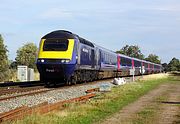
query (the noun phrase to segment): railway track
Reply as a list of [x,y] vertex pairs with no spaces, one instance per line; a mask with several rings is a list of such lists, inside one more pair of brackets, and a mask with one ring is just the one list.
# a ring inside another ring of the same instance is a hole
[[[71,99],[75,97],[77,97],[85,94],[85,92],[84,90],[97,84],[102,81],[96,81],[95,82],[79,84],[71,86],[66,86],[55,88],[46,88],[38,90],[30,90],[27,92],[20,92],[14,95],[11,95],[14,94],[12,91],[11,93],[13,94],[9,94],[3,95],[5,96],[0,96],[0,113],[2,113],[10,111],[13,109],[15,109],[24,106],[34,106],[41,103],[46,102],[48,101],[49,103],[56,102],[60,100],[60,101],[64,99],[66,100]],[[109,82],[110,82],[111,79],[105,80]],[[53,95],[53,99],[51,99],[52,97]],[[86,87],[87,87],[87,88],[83,88]],[[103,79],[103,83],[104,81]],[[56,97],[57,96],[59,97]]]
[[[104,80],[101,80],[88,83],[79,84],[70,86],[65,86],[54,88],[46,88],[46,90],[44,86],[43,88],[40,86],[34,88],[40,88],[37,90],[33,90],[32,91],[33,87],[26,87],[27,89],[29,88],[29,91],[25,92],[23,92],[20,94],[12,96],[2,97],[0,99],[0,110],[1,108],[1,107],[5,106],[5,109],[8,105],[11,106],[17,106],[14,108],[8,109],[3,112],[0,112],[0,122],[17,119],[23,118],[26,115],[31,114],[35,112],[43,114],[44,113],[48,113],[46,112],[52,111],[61,107],[63,107],[64,104],[76,101],[80,101],[89,99],[90,98],[95,96],[94,92],[99,92],[99,88],[100,84],[102,84],[106,82],[108,82],[111,84],[112,79],[108,79]],[[26,105],[20,104],[18,103],[18,99],[20,101],[23,101],[24,98],[27,103],[29,98],[30,100],[30,102],[35,101],[37,101],[35,100],[40,98],[38,97],[42,97],[41,102],[38,101],[38,103],[34,105],[34,104],[29,106],[28,103]],[[132,79],[128,77],[126,77],[126,80],[128,80],[128,82]],[[93,88],[91,87],[98,84],[99,85]],[[50,98],[54,97],[55,101],[54,101]],[[20,105],[14,105],[14,103],[16,103]],[[20,89],[22,88],[23,89],[24,87],[19,87]],[[57,95],[60,98],[56,98]],[[43,100],[46,99],[48,100]]]
[[39,81],[32,81],[28,82],[10,82],[0,83],[0,96],[9,94],[13,94],[25,92],[29,92],[35,90],[43,89],[44,87],[44,83],[42,83]]
[[[82,86],[86,85],[90,84],[89,83],[81,83],[83,84],[72,85],[74,86],[69,86],[59,85],[59,87],[53,88],[45,88],[44,86],[32,87],[28,87],[24,88],[20,87],[12,87],[8,88],[10,89],[6,88],[2,90],[0,90],[0,101],[7,100],[11,99],[25,96],[29,96],[38,94],[45,93],[49,91],[56,90],[65,89],[69,88]],[[99,82],[102,82],[102,79],[101,81],[97,81],[91,82],[90,83],[91,84],[95,84]],[[113,79],[105,79],[107,80],[103,80],[105,81],[110,81]],[[13,95],[14,94],[16,95]]]
[[24,88],[16,86],[12,86],[14,87],[8,87],[0,88],[0,96],[1,96],[9,94],[15,94],[24,92],[28,92],[36,90],[42,89],[45,87],[43,86],[28,87],[24,87]]
[[28,96],[42,93],[45,93],[52,90],[48,89],[45,89],[47,90],[42,90],[38,91],[34,90],[36,91],[26,92],[22,93],[22,94],[10,96],[0,98],[0,101],[6,100],[10,99],[24,96]]
[[[28,82],[23,82],[19,84],[16,83],[16,85],[12,84],[14,85],[10,84],[6,85],[7,87],[0,88],[0,101],[11,99],[24,96],[40,94],[41,93],[45,93],[49,91],[62,89],[66,89],[72,87],[77,87],[86,85],[91,84],[95,84],[99,82],[108,81],[112,81],[113,77],[112,79],[107,79],[103,80],[95,81],[89,83],[85,83],[69,86],[59,85],[59,87],[55,88],[45,88],[43,84],[43,86],[39,86],[39,84],[36,86],[37,85],[33,84],[34,87],[32,87],[32,84],[28,84]],[[128,82],[132,80],[131,79],[130,77],[126,77],[126,79]],[[3,85],[1,84],[0,84],[1,87]],[[11,95],[11,94],[15,94],[16,95]],[[138,76],[137,76],[138,78],[140,77]],[[35,83],[34,81],[33,83]],[[12,86],[10,87],[8,86]],[[31,87],[28,87],[29,86]]]
[[8,82],[0,83],[0,87],[2,88],[3,87],[10,87],[15,86],[24,87],[29,86],[27,87],[36,86],[41,86],[45,84],[39,81],[28,81],[26,82]]
[[7,112],[0,114],[0,123],[6,121],[8,121],[20,119],[26,116],[31,114],[36,113],[44,114],[57,109],[62,108],[64,104],[69,103],[83,101],[85,101],[95,96],[95,94],[93,93],[89,93],[89,94],[82,96],[74,98],[67,100],[61,101],[53,104],[49,104],[46,102],[43,103],[36,106],[32,107],[23,106],[15,109],[8,112]]

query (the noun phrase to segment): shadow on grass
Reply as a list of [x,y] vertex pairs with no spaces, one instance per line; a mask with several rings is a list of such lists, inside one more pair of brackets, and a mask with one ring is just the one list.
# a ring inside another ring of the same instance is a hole
[[180,105],[180,102],[173,102],[167,101],[163,101],[160,103],[169,104],[176,104]]
[[179,82],[180,80],[180,74],[176,73],[178,74],[175,73],[173,74],[172,74],[168,77],[170,77],[170,81],[174,81]]

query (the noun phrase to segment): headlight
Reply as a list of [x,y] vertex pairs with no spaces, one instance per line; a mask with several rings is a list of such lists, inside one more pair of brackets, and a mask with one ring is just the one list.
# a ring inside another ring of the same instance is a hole
[[76,56],[76,59],[78,59],[78,56]]
[[40,58],[39,60],[38,58],[37,62],[41,62]]
[[66,60],[61,60],[62,63],[66,62],[64,61]]
[[44,61],[44,59],[41,59],[42,64]]
[[71,60],[66,60],[66,63],[69,63],[70,61]]

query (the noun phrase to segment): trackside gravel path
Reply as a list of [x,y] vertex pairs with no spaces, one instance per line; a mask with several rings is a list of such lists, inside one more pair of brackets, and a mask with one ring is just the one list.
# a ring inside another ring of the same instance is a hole
[[[160,124],[172,123],[177,122],[178,117],[177,115],[180,110],[180,106],[176,105],[173,105],[180,102],[180,83],[176,84],[178,83],[174,84],[169,82],[170,83],[163,84],[158,87],[155,89],[149,92],[145,95],[141,97],[136,101],[132,103],[125,107],[117,113],[106,119],[100,124],[129,124],[133,123],[133,120],[137,117],[137,113],[141,111],[150,105],[154,104],[155,100],[159,97],[164,94],[168,94],[168,98],[167,102],[164,101],[158,105],[162,108],[160,109],[162,110],[158,111],[158,117],[156,121],[154,121]],[[166,102],[168,104],[165,104]]]
[[158,111],[158,116],[157,123],[160,124],[180,124],[180,115],[177,114],[180,114],[180,83],[179,85],[175,84],[177,85],[170,84],[174,86],[170,89],[168,89],[169,91],[169,93],[167,97],[167,100],[160,102],[162,103],[160,109],[159,113]]

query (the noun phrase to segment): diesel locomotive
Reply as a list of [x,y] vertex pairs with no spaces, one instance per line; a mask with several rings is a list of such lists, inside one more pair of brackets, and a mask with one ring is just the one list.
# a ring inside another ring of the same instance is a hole
[[40,42],[38,55],[36,63],[38,70],[40,74],[40,80],[48,85],[50,84],[54,84],[58,82],[64,82],[69,85],[71,84],[75,84],[78,82],[83,82],[90,81],[107,78],[116,77],[126,76],[130,75],[130,69],[135,69],[135,75],[145,74],[158,73],[162,71],[162,66],[159,64],[157,64],[135,58],[130,57],[120,54],[118,54],[110,50],[106,49],[91,42],[71,32],[63,30],[58,30],[49,33],[42,37]]

